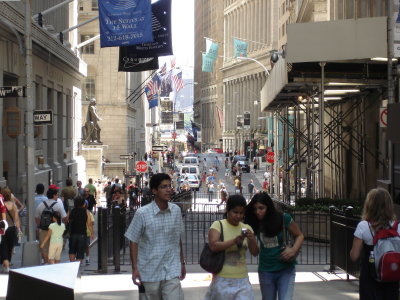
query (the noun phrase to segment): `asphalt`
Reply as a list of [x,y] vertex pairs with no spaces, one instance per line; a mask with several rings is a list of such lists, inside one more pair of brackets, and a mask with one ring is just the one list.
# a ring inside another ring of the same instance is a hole
[[[131,269],[128,252],[122,256],[120,272],[116,272],[110,262],[107,273],[103,274],[97,271],[97,245],[95,242],[91,250],[91,263],[80,267],[75,284],[75,299],[90,300],[101,299],[134,300],[139,299],[139,295],[137,287],[131,283]],[[294,295],[295,300],[318,300],[322,299],[331,300],[341,300],[358,299],[358,279],[350,277],[348,280],[347,274],[339,270],[333,273],[328,271],[330,266],[320,265],[298,265],[296,270],[296,275]],[[203,299],[212,278],[211,274],[206,273],[198,264],[191,265],[190,263],[187,267],[187,276],[182,282],[185,299],[194,300]],[[261,295],[259,285],[256,265],[249,265],[249,276],[255,295],[256,300],[261,299]],[[0,274],[0,300],[6,299],[8,279],[8,274]],[[12,261],[12,269],[21,268],[22,246],[17,246]],[[259,172],[251,174],[256,186],[261,186],[265,165],[261,164]],[[68,250],[64,249],[62,253],[61,262],[68,263]]]

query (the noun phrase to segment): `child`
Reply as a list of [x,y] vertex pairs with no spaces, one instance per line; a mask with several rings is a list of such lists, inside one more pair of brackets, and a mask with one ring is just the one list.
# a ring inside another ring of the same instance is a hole
[[47,234],[44,239],[40,246],[42,249],[50,238],[49,255],[49,264],[59,263],[60,261],[61,252],[63,247],[63,234],[65,230],[65,224],[61,222],[61,214],[57,211],[53,213],[52,219],[53,223],[50,224],[48,230]]

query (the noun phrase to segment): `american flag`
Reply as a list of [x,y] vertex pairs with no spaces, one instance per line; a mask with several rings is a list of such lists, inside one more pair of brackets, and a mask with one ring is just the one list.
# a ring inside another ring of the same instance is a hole
[[176,65],[176,58],[174,57],[172,57],[170,62],[171,68],[172,69],[174,69]]
[[159,72],[161,76],[165,75],[167,70],[167,68],[166,61],[160,70],[160,72]]
[[182,88],[183,90],[184,85],[182,77],[182,72],[181,72],[177,73],[178,74],[172,76],[172,80],[174,83],[176,93],[177,92],[181,90]]
[[158,75],[156,73],[152,78],[147,84],[146,87],[149,91],[150,92],[145,94],[147,94],[151,97],[152,96],[158,94],[158,92],[160,84],[160,79]]

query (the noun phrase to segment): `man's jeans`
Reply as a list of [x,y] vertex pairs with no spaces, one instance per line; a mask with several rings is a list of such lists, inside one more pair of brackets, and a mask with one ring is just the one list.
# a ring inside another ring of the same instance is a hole
[[168,280],[164,280],[157,282],[143,282],[145,289],[145,293],[147,297],[147,300],[161,300],[159,299],[168,300],[182,300],[184,299],[179,277]]
[[[262,300],[277,300],[275,299],[284,300],[291,300],[293,296],[294,285],[295,279],[295,266],[280,271],[274,272],[259,272],[259,277],[260,287],[262,295]],[[278,293],[278,298],[276,297]]]

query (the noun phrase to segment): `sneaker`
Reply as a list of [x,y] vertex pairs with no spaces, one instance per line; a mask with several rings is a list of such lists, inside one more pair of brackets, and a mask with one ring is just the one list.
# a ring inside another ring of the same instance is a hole
[[3,273],[7,273],[5,274],[9,273],[10,268],[8,266],[7,268],[3,267]]
[[86,265],[90,265],[90,260],[88,257],[85,261]]

